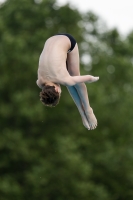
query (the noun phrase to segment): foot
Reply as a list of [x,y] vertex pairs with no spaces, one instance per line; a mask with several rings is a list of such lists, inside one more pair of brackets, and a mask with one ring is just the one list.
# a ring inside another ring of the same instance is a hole
[[82,121],[84,126],[89,130],[90,130],[90,127],[87,119],[85,115],[83,117],[81,114]]
[[94,109],[90,108],[89,112],[85,112],[86,116],[87,119],[89,124],[90,130],[92,130],[96,128],[97,126],[97,120],[93,112],[93,110]]

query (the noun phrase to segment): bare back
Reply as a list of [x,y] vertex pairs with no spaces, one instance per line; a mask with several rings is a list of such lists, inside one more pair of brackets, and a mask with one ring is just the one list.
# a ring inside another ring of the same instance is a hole
[[38,76],[38,80],[42,80],[43,82],[48,81],[54,82],[56,83],[63,84],[63,81],[65,77],[69,76],[69,74],[66,68],[67,53],[71,46],[69,38],[63,35],[56,35],[58,36],[53,36],[49,38],[46,42],[44,46],[44,48],[40,56],[39,61]]

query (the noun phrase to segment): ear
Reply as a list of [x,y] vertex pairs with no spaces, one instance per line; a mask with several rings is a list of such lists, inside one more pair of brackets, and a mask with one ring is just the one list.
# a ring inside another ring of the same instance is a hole
[[59,92],[58,89],[57,85],[56,87],[55,85],[55,91],[58,92]]

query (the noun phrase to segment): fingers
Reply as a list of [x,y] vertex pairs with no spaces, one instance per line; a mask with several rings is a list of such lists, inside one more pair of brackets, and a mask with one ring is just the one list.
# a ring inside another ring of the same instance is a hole
[[99,80],[99,77],[94,77],[96,82],[97,81]]
[[90,83],[95,82],[99,80],[99,77],[96,77],[89,75],[89,78],[87,82]]

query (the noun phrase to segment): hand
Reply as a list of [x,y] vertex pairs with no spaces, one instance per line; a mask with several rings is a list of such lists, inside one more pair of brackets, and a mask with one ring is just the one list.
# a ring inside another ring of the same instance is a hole
[[99,80],[99,77],[93,77],[95,76],[88,75],[88,81],[87,79],[86,83],[90,83],[95,82]]

